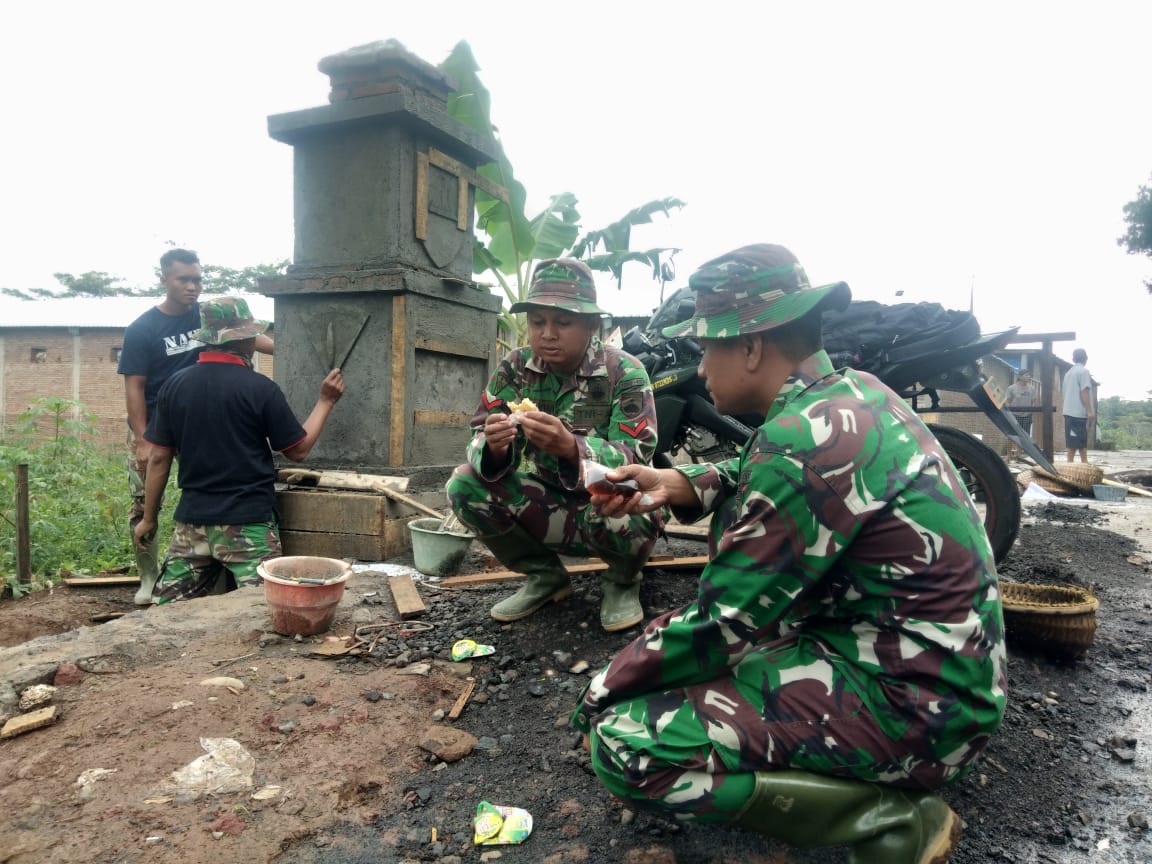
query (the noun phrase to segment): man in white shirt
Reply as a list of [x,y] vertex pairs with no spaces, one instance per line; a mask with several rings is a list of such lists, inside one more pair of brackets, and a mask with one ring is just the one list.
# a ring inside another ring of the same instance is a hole
[[1064,376],[1062,387],[1063,395],[1063,410],[1068,463],[1074,462],[1075,454],[1078,450],[1082,464],[1087,462],[1088,425],[1095,415],[1092,397],[1092,378],[1086,367],[1087,353],[1083,348],[1076,348],[1073,353],[1073,365]]

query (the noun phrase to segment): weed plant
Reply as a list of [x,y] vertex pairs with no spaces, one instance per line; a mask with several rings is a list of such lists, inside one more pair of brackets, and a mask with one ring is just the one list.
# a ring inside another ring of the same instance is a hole
[[[0,438],[0,590],[16,595],[43,587],[66,571],[85,575],[134,563],[128,527],[129,498],[125,447],[111,449],[98,443],[93,416],[78,401],[51,397],[38,399]],[[31,585],[18,584],[16,554],[16,465],[28,464],[30,556],[33,581]],[[162,509],[159,531],[162,556],[172,532],[171,503]],[[166,494],[167,502],[176,502],[175,469]]]

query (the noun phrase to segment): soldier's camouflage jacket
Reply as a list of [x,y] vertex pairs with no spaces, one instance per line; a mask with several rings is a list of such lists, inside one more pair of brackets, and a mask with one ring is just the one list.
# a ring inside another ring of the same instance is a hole
[[823,350],[801,363],[782,388],[764,422],[738,458],[715,466],[681,466],[697,494],[700,508],[675,514],[686,522],[734,502],[734,522],[713,525],[714,557],[701,574],[697,602],[657,618],[591,682],[572,721],[583,732],[602,709],[623,700],[734,675],[743,689],[770,704],[772,678],[757,654],[775,640],[796,640],[802,654],[831,663],[830,695],[843,686],[858,694],[892,740],[900,740],[914,716],[927,723],[932,740],[920,743],[946,764],[969,761],[1001,722],[1006,700],[1006,671],[998,580],[983,524],[942,447],[903,401],[870,374],[834,370]]
[[581,367],[572,373],[545,372],[529,347],[519,347],[502,360],[490,379],[470,424],[475,433],[467,448],[467,461],[485,480],[495,480],[514,470],[535,474],[546,481],[572,491],[581,487],[580,466],[537,449],[521,435],[517,437],[508,464],[491,467],[484,458],[484,421],[493,412],[509,413],[507,402],[530,398],[540,410],[558,417],[574,432],[581,460],[588,459],[611,468],[636,462],[650,463],[657,441],[655,406],[649,378],[642,364],[629,354],[592,339]]

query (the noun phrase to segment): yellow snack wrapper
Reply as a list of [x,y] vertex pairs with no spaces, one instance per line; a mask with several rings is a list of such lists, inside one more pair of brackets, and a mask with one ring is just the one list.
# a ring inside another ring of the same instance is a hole
[[505,845],[522,843],[530,835],[533,825],[533,819],[530,813],[520,808],[495,805],[482,800],[478,805],[474,822],[474,845]]
[[453,661],[458,661],[472,657],[487,656],[495,653],[495,646],[479,644],[473,640],[467,639],[463,639],[456,642],[451,649],[451,657]]

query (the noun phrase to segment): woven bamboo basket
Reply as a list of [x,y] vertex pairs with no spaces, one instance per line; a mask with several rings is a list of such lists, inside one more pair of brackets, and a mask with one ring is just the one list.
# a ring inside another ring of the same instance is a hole
[[1079,489],[1064,479],[1038,468],[1034,468],[1030,471],[1026,471],[1030,480],[1042,488],[1056,495],[1073,497],[1079,494]]
[[1009,641],[1027,649],[1036,650],[1060,660],[1073,660],[1084,654],[1093,643],[1097,625],[1096,616],[1099,605],[1098,599],[1085,589],[1079,587],[1002,582],[1001,586],[1006,635]]

